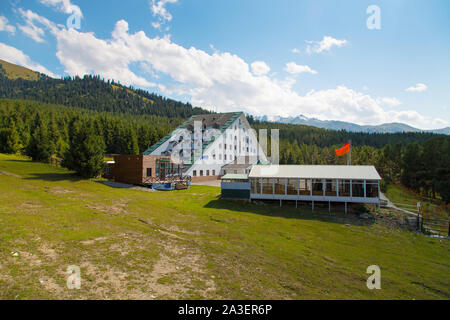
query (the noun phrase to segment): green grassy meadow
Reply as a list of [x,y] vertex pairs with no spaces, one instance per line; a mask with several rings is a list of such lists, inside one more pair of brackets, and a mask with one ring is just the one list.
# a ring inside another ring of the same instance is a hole
[[[416,233],[400,230],[372,220],[362,220],[350,214],[317,212],[313,213],[306,207],[296,209],[291,206],[263,205],[219,200],[220,189],[215,187],[194,186],[187,190],[162,193],[109,187],[97,180],[81,180],[66,170],[39,163],[34,163],[23,157],[0,155],[0,299],[298,299],[450,299],[450,248],[448,240],[430,238]],[[381,267],[381,290],[368,290],[366,268],[374,264]],[[66,285],[67,269],[71,264],[81,268],[81,290],[69,290]]]

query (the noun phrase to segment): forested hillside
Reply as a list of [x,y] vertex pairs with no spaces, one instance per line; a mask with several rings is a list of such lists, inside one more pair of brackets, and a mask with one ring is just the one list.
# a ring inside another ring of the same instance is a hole
[[137,115],[152,115],[169,117],[174,118],[187,118],[195,114],[207,113],[208,111],[198,108],[193,107],[188,103],[184,103],[163,97],[140,89],[128,88],[117,83],[103,80],[98,76],[87,75],[82,78],[77,77],[73,78],[55,79],[40,75],[40,80],[26,80],[22,78],[11,79],[8,74],[0,64],[0,98],[6,98],[30,100],[41,102],[82,108],[96,111],[105,112],[125,113]]
[[0,100],[0,152],[9,153],[23,152],[27,153],[31,144],[38,143],[41,149],[46,149],[48,157],[52,155],[62,157],[70,144],[74,129],[78,125],[91,124],[95,129],[94,134],[100,136],[104,143],[104,152],[109,153],[136,154],[147,149],[181,123],[182,119],[155,116],[151,115],[135,116],[122,114],[118,115],[105,112],[99,112],[58,105],[53,105],[31,101],[13,100]]

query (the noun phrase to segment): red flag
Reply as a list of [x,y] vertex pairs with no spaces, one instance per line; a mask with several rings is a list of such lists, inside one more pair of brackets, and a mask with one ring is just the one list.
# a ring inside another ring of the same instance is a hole
[[335,154],[338,156],[342,156],[350,152],[351,145],[349,141],[348,143],[347,143],[343,146],[340,148],[335,150]]

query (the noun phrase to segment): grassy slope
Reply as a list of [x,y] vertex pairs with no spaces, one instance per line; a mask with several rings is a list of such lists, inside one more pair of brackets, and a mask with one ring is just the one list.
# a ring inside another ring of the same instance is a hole
[[39,74],[27,68],[16,65],[3,60],[0,60],[0,64],[6,72],[6,76],[10,79],[16,79],[21,78],[27,80],[38,80],[39,78]]
[[[165,193],[152,193],[136,190],[111,188],[95,181],[79,180],[63,169],[56,169],[44,164],[32,163],[21,157],[0,155],[0,232],[0,298],[23,299],[44,298],[219,298],[344,299],[450,298],[450,258],[448,241],[428,238],[417,234],[388,228],[379,224],[363,224],[362,220],[316,214],[312,214],[306,209],[296,210],[292,207],[260,206],[218,200],[219,188],[195,186],[189,190]],[[366,288],[366,268],[373,264],[380,265],[382,274],[382,290],[371,291]],[[81,266],[82,288],[76,291],[65,289],[66,268],[70,265]],[[16,258],[10,252],[20,252]]]
[[386,195],[393,203],[410,205],[408,206],[399,206],[414,212],[418,211],[414,208],[416,208],[417,202],[421,201],[421,213],[426,217],[436,218],[443,219],[449,219],[449,214],[445,206],[446,205],[442,205],[441,201],[423,197],[401,185],[388,185],[387,188]]

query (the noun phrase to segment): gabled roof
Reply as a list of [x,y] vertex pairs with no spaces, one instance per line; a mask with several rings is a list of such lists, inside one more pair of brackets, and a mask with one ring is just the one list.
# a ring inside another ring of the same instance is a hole
[[[170,133],[164,137],[149,149],[142,154],[148,155],[155,151],[159,147],[171,138],[175,131],[184,128],[188,129],[192,131],[194,128],[194,121],[200,121],[207,127],[214,127],[219,130],[221,134],[230,127],[232,123],[242,115],[245,114],[242,112],[233,112],[229,113],[213,113],[209,114],[195,115],[191,117],[183,123]],[[201,152],[199,149],[195,154],[191,161],[192,164],[201,157],[201,156],[206,150],[215,140],[217,136],[213,136],[210,140],[203,143]]]
[[254,165],[249,175],[250,178],[301,178],[324,179],[360,180],[381,180],[381,178],[374,166],[358,166],[336,165]]
[[185,127],[195,116],[193,116],[191,117],[183,123],[170,133],[164,137],[151,147],[142,154],[144,155],[149,155],[168,140],[172,137],[174,131],[178,130]]

